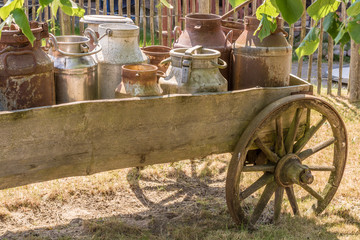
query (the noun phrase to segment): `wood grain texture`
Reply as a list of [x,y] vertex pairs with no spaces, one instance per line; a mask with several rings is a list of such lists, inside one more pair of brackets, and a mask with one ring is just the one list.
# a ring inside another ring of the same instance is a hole
[[222,93],[207,93],[192,95],[176,95],[156,97],[89,101],[0,113],[0,152],[1,156],[0,163],[0,189],[8,188],[36,182],[71,176],[86,175],[114,169],[177,161],[185,159],[197,158],[216,153],[231,152],[243,130],[259,111],[269,104],[294,92],[307,91],[311,90],[311,86],[299,79],[292,77],[291,83],[300,85],[278,88],[258,88]]

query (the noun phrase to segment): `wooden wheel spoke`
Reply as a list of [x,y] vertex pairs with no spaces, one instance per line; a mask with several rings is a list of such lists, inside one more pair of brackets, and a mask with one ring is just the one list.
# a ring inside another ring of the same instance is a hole
[[329,171],[334,172],[336,170],[335,166],[316,166],[312,165],[307,167],[312,171]]
[[283,157],[285,154],[284,140],[283,133],[283,121],[281,116],[277,118],[276,119],[276,138],[275,147],[275,151],[278,155],[279,157]]
[[285,139],[285,148],[287,153],[292,153],[293,151],[294,142],[296,137],[300,121],[302,113],[304,109],[300,108],[298,108],[295,113],[287,135]]
[[309,149],[307,149],[298,154],[299,157],[302,161],[314,154],[326,148],[335,142],[337,140],[333,137],[329,139]]
[[257,222],[265,208],[271,197],[274,193],[277,187],[277,183],[275,182],[270,182],[272,183],[267,184],[251,216],[250,223],[253,225]]
[[246,189],[240,193],[240,200],[244,200],[245,199],[258,190],[269,183],[274,180],[273,175],[271,174],[266,173],[263,175],[257,180],[253,183]]
[[308,142],[313,136],[320,128],[326,121],[327,120],[325,116],[323,116],[322,119],[313,126],[308,130],[307,130],[302,138],[295,143],[294,148],[294,152],[297,154],[303,149]]
[[244,166],[242,171],[245,172],[262,172],[260,171],[267,172],[274,172],[275,166],[273,165],[256,165],[252,166]]
[[323,201],[324,199],[323,197],[312,188],[308,185],[304,184],[299,184],[302,188],[314,197],[320,201]]
[[270,160],[272,162],[276,163],[279,159],[278,155],[275,153],[268,147],[263,143],[259,137],[257,137],[254,142],[255,142],[256,146],[264,153],[268,160]]
[[284,188],[282,187],[278,187],[275,192],[275,196],[274,211],[274,221],[275,223],[278,222],[280,216],[282,204],[283,196],[284,192]]
[[294,192],[293,187],[291,186],[285,188],[287,196],[293,211],[294,215],[300,215],[299,209],[298,206]]

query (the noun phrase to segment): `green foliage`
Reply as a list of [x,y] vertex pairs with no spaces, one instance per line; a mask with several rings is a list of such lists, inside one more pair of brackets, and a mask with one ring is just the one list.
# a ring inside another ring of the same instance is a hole
[[347,10],[347,15],[353,17],[357,16],[358,14],[359,16],[360,10],[360,0],[356,0]]
[[312,28],[306,36],[300,45],[295,51],[298,57],[300,58],[305,55],[310,55],[314,53],[318,47],[319,45],[320,40],[319,37],[320,33],[320,29],[318,28]]
[[30,26],[27,17],[22,9],[18,8],[15,8],[11,13],[14,19],[15,23],[19,26],[23,33],[29,40],[32,44],[34,42],[35,38],[30,28]]
[[259,27],[257,29],[254,34],[257,34],[258,32],[258,37],[259,37],[261,41],[268,36],[273,32],[276,30],[277,26],[276,19],[269,16],[265,14],[262,14],[262,18],[261,18]]
[[241,4],[246,1],[248,0],[229,0],[229,3],[233,6],[237,6]]
[[310,17],[311,17],[316,21],[318,21],[326,16],[330,13],[336,11],[340,4],[340,2],[336,0],[316,0],[312,5],[307,8],[307,11]]
[[170,9],[173,9],[173,6],[166,0],[160,0],[160,1],[158,5],[159,6],[161,4]]
[[8,19],[7,18],[14,9],[18,8],[22,8],[23,4],[24,4],[24,0],[8,0],[4,6],[0,8],[0,16],[2,20]]
[[290,25],[298,21],[302,14],[304,10],[304,8],[301,0],[275,0],[277,8],[278,8],[282,15],[282,16],[286,22],[288,22]]
[[359,25],[360,18],[360,14],[358,17],[348,23],[348,26],[347,26],[350,37],[357,43],[360,44],[360,23]]
[[276,18],[279,14],[280,13],[276,5],[274,3],[276,2],[273,0],[265,0],[262,5],[260,5],[256,12],[256,15],[260,22],[263,17],[263,15],[266,15],[270,17]]

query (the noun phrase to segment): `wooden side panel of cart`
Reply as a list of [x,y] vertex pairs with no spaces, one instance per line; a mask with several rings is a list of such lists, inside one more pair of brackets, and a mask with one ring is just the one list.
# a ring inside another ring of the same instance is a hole
[[114,169],[177,161],[185,159],[197,158],[216,153],[231,152],[244,129],[257,113],[270,103],[293,93],[312,91],[311,86],[305,82],[292,76],[291,81],[292,86],[279,88],[259,88],[223,93],[208,93],[192,95],[177,95],[136,99],[127,99],[105,100],[82,102],[16,111],[0,113],[0,189],[7,188],[64,177],[86,175]]

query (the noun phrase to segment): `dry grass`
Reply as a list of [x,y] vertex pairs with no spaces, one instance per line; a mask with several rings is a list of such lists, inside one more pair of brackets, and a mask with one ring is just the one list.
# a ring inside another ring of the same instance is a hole
[[[347,126],[349,137],[349,152],[348,161],[343,180],[335,197],[321,216],[309,216],[293,217],[286,199],[284,203],[285,208],[279,225],[262,224],[255,232],[234,225],[226,207],[224,190],[227,166],[231,154],[209,156],[205,159],[150,166],[143,169],[126,169],[102,173],[87,177],[77,177],[57,180],[11,189],[0,191],[0,239],[138,239],[177,239],[181,240],[194,239],[315,239],[360,239],[360,150],[360,105],[349,104],[346,100],[337,98],[327,98],[339,111]],[[333,149],[328,149],[329,153],[318,154],[315,159],[318,163],[330,162],[329,155]],[[311,200],[306,198],[300,206],[303,213],[311,204]],[[320,141],[327,137],[326,124],[324,129],[314,141]],[[316,180],[323,181],[325,177],[318,174]],[[247,180],[252,183],[249,176]],[[305,196],[305,192],[299,192]],[[269,214],[273,211],[269,208]]]

